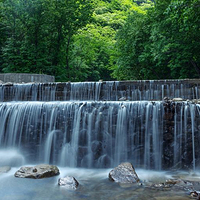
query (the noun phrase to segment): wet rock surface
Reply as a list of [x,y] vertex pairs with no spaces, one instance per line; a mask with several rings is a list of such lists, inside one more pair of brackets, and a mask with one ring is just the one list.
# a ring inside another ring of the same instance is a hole
[[110,171],[109,176],[109,180],[120,183],[136,183],[140,181],[138,177],[132,164],[127,162],[126,163],[122,163],[112,170]]
[[[181,197],[176,196],[178,200],[189,199],[193,199],[200,200],[200,191],[198,190],[200,185],[200,182],[195,180],[188,180],[183,177],[181,178],[174,178],[168,179],[164,182],[160,183],[149,183],[151,182],[145,183],[145,188],[153,192],[153,191],[157,191],[159,194],[162,190],[163,194],[167,192],[177,194],[182,192],[183,196]],[[158,196],[158,199],[166,199],[166,197],[160,198]],[[176,199],[174,195],[172,199]]]
[[42,165],[38,165],[33,167],[22,167],[16,172],[14,176],[16,177],[23,178],[29,178],[38,179],[50,177],[55,176],[60,174],[59,170],[56,165],[52,165],[40,164]]
[[78,182],[74,177],[70,176],[65,176],[67,177],[61,178],[58,180],[58,185],[66,188],[67,189],[72,189],[74,190],[78,188],[79,184]]
[[169,179],[171,180],[166,180],[166,182],[165,183],[161,183],[153,184],[149,186],[151,189],[155,189],[164,190],[168,188],[172,189],[173,190],[188,190],[188,191],[192,189],[193,188],[193,184],[191,182],[180,180],[175,180]]
[[198,199],[200,199],[200,194],[196,191],[191,191],[190,194],[191,197]]

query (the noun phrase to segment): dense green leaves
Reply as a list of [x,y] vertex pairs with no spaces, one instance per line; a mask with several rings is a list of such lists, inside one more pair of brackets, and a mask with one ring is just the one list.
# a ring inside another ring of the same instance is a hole
[[1,14],[3,23],[2,25],[4,29],[2,35],[5,36],[1,42],[2,43],[3,72],[21,72],[44,73],[56,75],[57,80],[65,80],[70,79],[69,66],[69,59],[70,61],[69,53],[73,35],[75,35],[78,30],[86,25],[91,18],[93,5],[92,1],[88,0],[64,0],[60,1],[54,0],[7,0],[2,4],[2,10]]
[[57,81],[92,81],[101,79],[106,80],[116,79],[120,80],[133,79],[199,78],[200,76],[200,4],[199,0],[133,0],[53,0],[0,0],[0,72],[14,72],[45,73],[51,75],[55,75]]
[[124,26],[118,33],[118,46],[119,52],[118,65],[114,72],[114,77],[122,79],[149,79],[184,78],[196,78],[200,77],[200,58],[199,54],[200,50],[200,2],[197,0],[186,0],[182,1],[172,0],[157,0],[154,7],[148,10],[146,15],[131,14]]
[[[99,0],[101,1],[97,1],[92,18],[92,22],[84,28],[79,30],[77,34],[73,38],[73,44],[71,54],[70,54],[72,58],[70,64],[72,74],[70,79],[73,81],[78,81],[89,80],[89,81],[102,79],[105,80],[112,80],[111,74],[113,70],[117,54],[116,49],[116,40],[115,36],[117,31],[124,25],[126,19],[130,12],[135,11],[140,12],[144,12],[135,4],[129,0],[125,0],[121,1],[117,0],[113,0],[109,2]],[[73,73],[73,69],[79,72],[77,73]]]
[[111,73],[109,69],[111,65],[110,62],[112,54],[114,51],[114,45],[115,41],[111,39],[115,37],[115,31],[108,27],[104,27],[91,24],[86,27],[86,28],[79,30],[78,34],[75,35],[73,39],[74,39],[72,51],[71,53],[74,58],[70,63],[70,66],[78,72],[78,73],[72,75],[71,77],[73,81],[94,80],[98,80],[100,79],[107,80],[111,79],[110,74]]

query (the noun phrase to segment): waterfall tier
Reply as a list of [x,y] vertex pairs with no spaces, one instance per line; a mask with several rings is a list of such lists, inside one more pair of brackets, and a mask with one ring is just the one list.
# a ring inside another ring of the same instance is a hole
[[128,161],[133,162],[134,166],[157,170],[173,168],[194,168],[199,165],[200,137],[200,105],[188,102],[140,101],[111,101],[107,102],[101,101],[80,101],[76,102],[64,101],[58,102],[5,102],[0,104],[0,144],[2,149],[18,149],[29,163],[51,163],[63,166],[80,167],[113,167],[124,161]]
[[199,88],[200,82],[199,78],[198,80],[178,80],[144,81],[120,81],[122,82],[114,81],[99,82],[61,83],[39,83],[17,84],[8,84],[0,85],[0,101],[70,101],[68,100],[75,101],[116,101],[122,99],[133,101],[148,100],[161,100],[165,97],[173,98],[178,97],[185,99],[196,99],[200,98],[200,90]]

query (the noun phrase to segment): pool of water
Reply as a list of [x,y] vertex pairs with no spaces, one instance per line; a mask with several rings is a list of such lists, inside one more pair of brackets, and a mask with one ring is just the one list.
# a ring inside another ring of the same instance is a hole
[[[18,178],[14,177],[14,173],[19,169],[17,168],[12,168],[8,173],[0,175],[0,199],[5,200],[77,200],[81,199],[98,200],[150,200],[187,200],[192,199],[189,193],[189,189],[195,189],[190,186],[182,188],[163,188],[149,187],[149,185],[159,183],[165,182],[165,180],[175,177],[176,178],[182,178],[186,180],[196,181],[197,183],[196,189],[200,188],[200,184],[198,187],[198,180],[200,183],[200,175],[191,176],[190,174],[185,172],[179,173],[159,172],[144,170],[136,169],[136,171],[143,184],[141,185],[124,185],[112,182],[108,180],[108,176],[110,169],[86,169],[60,168],[60,175],[51,178],[39,179],[32,179]],[[67,190],[63,187],[58,186],[58,179],[67,175],[73,176],[77,179],[80,184],[77,190]]]

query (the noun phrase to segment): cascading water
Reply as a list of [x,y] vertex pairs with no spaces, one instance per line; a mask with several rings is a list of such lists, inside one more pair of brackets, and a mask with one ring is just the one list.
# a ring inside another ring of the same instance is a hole
[[103,102],[99,101],[81,102],[72,102],[68,101],[60,102],[15,102],[1,103],[0,108],[0,144],[2,149],[7,148],[16,148],[23,153],[27,162],[32,163],[37,163],[42,162],[74,167],[112,167],[124,161],[128,161],[133,162],[135,166],[151,169],[161,170],[166,168],[177,167],[181,168],[186,167],[195,167],[199,162],[199,157],[198,152],[200,148],[198,144],[200,140],[199,136],[200,106],[189,102],[171,103],[167,104],[161,101],[156,102],[144,101],[115,101]]
[[[131,199],[135,200],[154,199],[190,199],[189,188],[199,191],[199,184],[192,184],[187,180],[199,180],[199,176],[183,176],[193,169],[197,175],[200,164],[200,113],[199,88],[200,80],[168,80],[164,81],[126,81],[122,82],[112,81],[105,82],[63,83],[50,83],[10,84],[0,85],[0,169],[6,170],[11,166],[11,171],[5,174],[0,174],[0,195],[2,199],[16,200],[29,199],[35,200],[52,199],[62,200],[71,199]],[[21,165],[38,164],[42,163],[58,165],[61,173],[59,177],[54,177],[36,181],[25,179],[17,179],[13,175]],[[144,184],[143,186],[133,185],[124,188],[107,180],[110,169],[98,169],[114,167],[125,161],[133,164],[140,179]],[[82,186],[76,191],[69,191],[65,188],[56,186],[58,179],[67,175],[74,176]],[[181,178],[180,185],[169,186],[163,183],[168,179],[174,180],[174,175]],[[169,169],[187,169],[183,172],[178,170],[173,176],[169,174]],[[172,99],[179,96],[184,99]]]
[[76,101],[116,101],[122,99],[133,101],[150,100],[162,100],[166,96],[170,98],[174,98],[177,97],[185,99],[198,99],[200,91],[199,84],[200,86],[200,79],[195,79],[193,80],[182,80],[140,81],[120,81],[91,82],[73,83],[70,82],[66,83],[39,83],[17,84],[10,84],[0,85],[0,100],[3,101],[69,101],[67,100]]

